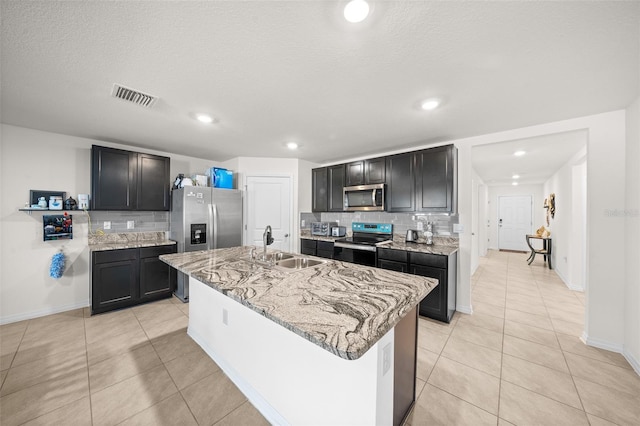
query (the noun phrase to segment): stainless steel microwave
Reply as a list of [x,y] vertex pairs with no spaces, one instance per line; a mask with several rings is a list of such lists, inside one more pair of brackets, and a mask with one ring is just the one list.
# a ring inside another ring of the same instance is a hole
[[343,192],[344,190],[344,211],[385,211],[385,184],[375,184],[373,185],[364,185],[344,187]]

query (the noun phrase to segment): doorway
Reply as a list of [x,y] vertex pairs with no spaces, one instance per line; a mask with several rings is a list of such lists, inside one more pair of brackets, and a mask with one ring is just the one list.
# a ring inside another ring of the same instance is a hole
[[521,251],[526,252],[528,249],[525,236],[532,233],[532,209],[533,207],[531,194],[524,196],[498,196],[498,246],[500,250]]
[[292,252],[291,237],[292,231],[291,227],[292,209],[292,178],[288,176],[265,176],[247,176],[245,182],[246,201],[245,205],[247,222],[245,226],[245,245],[263,246],[263,234],[267,225],[271,226],[274,242],[270,247],[281,251]]

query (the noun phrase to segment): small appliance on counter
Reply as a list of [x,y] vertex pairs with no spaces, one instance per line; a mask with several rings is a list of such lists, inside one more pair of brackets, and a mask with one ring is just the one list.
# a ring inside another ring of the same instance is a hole
[[85,210],[85,209],[89,209],[89,194],[78,194],[78,209]]
[[418,238],[418,234],[416,230],[407,230],[405,242],[417,242]]
[[318,236],[331,236],[331,226],[337,226],[337,222],[311,222],[311,235]]
[[331,229],[331,236],[334,237],[342,237],[346,236],[346,227],[342,226],[332,226]]

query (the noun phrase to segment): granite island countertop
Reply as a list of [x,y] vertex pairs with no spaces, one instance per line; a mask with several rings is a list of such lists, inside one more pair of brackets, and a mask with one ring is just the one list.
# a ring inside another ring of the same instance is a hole
[[158,246],[171,245],[175,245],[176,241],[167,239],[165,232],[131,232],[129,233],[112,233],[101,235],[89,235],[88,245],[90,252],[137,248]]
[[320,265],[298,270],[286,270],[280,267],[262,266],[249,260],[250,245],[225,249],[161,255],[160,260],[185,273],[326,350],[344,359],[356,359],[361,356],[392,328],[427,295],[439,283],[435,279],[309,256],[303,256],[324,261]]

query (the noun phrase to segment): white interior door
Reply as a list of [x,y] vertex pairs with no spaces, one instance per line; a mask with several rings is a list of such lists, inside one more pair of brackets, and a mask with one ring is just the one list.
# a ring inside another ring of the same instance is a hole
[[263,235],[267,225],[271,226],[274,243],[269,247],[288,252],[292,251],[291,242],[292,192],[291,177],[285,176],[246,176],[246,214],[247,220],[245,238],[245,244],[263,247]]
[[478,180],[472,179],[472,209],[471,238],[472,243],[471,256],[471,275],[475,272],[478,266],[479,260],[479,256],[478,219],[480,214],[479,197],[478,190],[479,192],[479,185]]
[[532,197],[529,195],[525,196],[499,196],[498,227],[499,249],[504,250],[508,250],[529,251],[526,241],[526,234],[532,233]]

